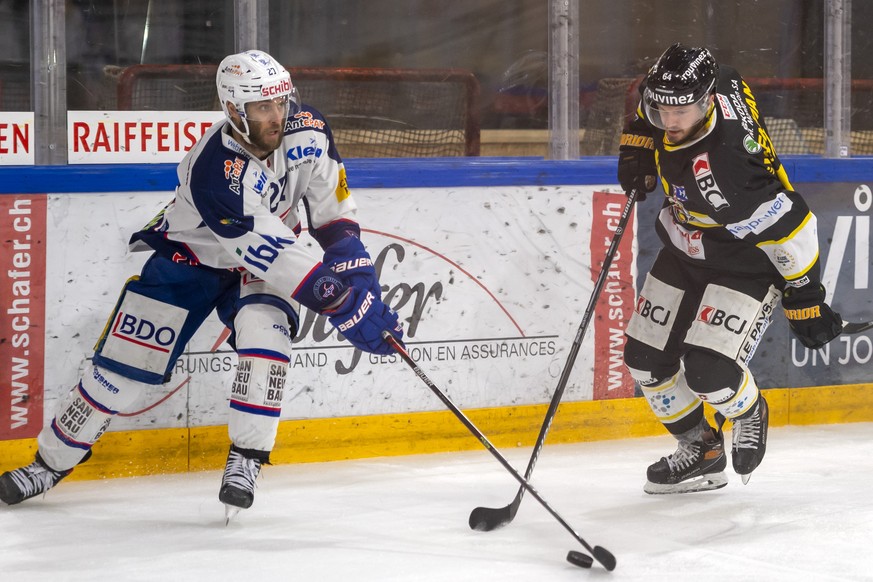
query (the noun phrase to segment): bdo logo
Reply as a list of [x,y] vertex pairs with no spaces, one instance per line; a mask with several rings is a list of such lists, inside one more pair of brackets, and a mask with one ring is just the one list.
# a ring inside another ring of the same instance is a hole
[[147,320],[128,313],[119,312],[113,330],[112,335],[120,339],[126,340],[148,348],[164,352],[170,352],[169,347],[173,345],[177,336],[177,332],[169,326],[158,326]]

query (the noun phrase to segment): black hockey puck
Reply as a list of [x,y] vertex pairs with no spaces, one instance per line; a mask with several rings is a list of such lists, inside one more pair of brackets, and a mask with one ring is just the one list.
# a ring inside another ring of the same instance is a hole
[[591,568],[593,561],[592,557],[584,553],[577,551],[569,551],[566,557],[567,561],[574,565],[584,568]]

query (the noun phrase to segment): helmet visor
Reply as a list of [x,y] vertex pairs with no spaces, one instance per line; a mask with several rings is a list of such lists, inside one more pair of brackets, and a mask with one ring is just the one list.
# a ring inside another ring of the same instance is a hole
[[706,118],[710,105],[711,89],[706,91],[694,101],[694,95],[667,95],[647,88],[644,93],[643,105],[645,116],[650,123],[661,130],[669,131],[688,130]]
[[270,121],[276,119],[283,120],[288,117],[289,113],[297,113],[300,109],[300,102],[296,88],[292,88],[289,94],[284,95],[270,99],[249,102],[245,103],[245,117],[248,121],[255,122],[261,122]]
[[277,120],[281,122],[288,116],[289,108],[289,101],[288,96],[284,96],[271,99],[246,103],[245,106],[245,118],[250,122],[262,123]]

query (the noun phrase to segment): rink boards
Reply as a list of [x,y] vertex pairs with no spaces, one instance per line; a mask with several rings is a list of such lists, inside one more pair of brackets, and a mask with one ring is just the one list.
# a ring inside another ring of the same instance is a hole
[[[384,297],[404,319],[410,352],[425,372],[501,447],[532,445],[585,309],[625,197],[610,182],[583,183],[602,178],[603,166],[592,164],[594,176],[585,177],[586,164],[570,162],[556,170],[537,173],[536,162],[520,162],[516,179],[499,164],[484,173],[482,161],[454,165],[453,184],[445,185],[405,164],[372,163],[362,165],[360,187],[356,187],[354,160],[349,163],[350,183],[360,208],[363,237],[380,271]],[[137,273],[146,255],[126,253],[126,238],[149,221],[173,195],[160,174],[155,187],[140,181],[145,191],[99,191],[99,171],[69,186],[0,196],[0,227],[7,242],[2,259],[7,278],[0,293],[2,326],[0,408],[0,470],[32,457],[35,435],[51,415],[58,397],[73,386],[126,278]],[[355,351],[321,318],[305,312],[295,346],[273,462],[301,462],[472,449],[480,446],[397,357],[375,358]],[[130,414],[115,419],[92,461],[76,472],[82,478],[217,468],[226,455],[227,390],[236,365],[223,325],[211,317],[176,364],[171,382],[142,397]],[[657,203],[641,204],[634,226],[624,238],[568,384],[549,443],[654,435],[662,433],[622,365],[623,327],[632,312],[637,273],[645,273],[658,245],[650,227]],[[823,351],[809,352],[792,339],[779,314],[759,349],[753,368],[770,401],[774,425],[873,420],[867,371],[873,348],[868,334],[840,338]],[[860,180],[826,183],[809,173],[809,184],[794,182],[818,215],[825,280],[833,304],[848,321],[871,320],[868,278],[870,191]],[[297,244],[315,245],[306,234]]]

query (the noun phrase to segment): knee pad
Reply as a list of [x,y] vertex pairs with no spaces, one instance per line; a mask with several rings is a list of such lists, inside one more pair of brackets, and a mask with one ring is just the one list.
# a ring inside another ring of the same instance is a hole
[[634,379],[643,386],[656,384],[675,375],[680,369],[679,358],[670,356],[664,352],[658,350],[631,337],[627,337],[624,350],[624,361],[626,366]]
[[701,348],[692,348],[682,357],[688,385],[693,391],[699,394],[706,394],[724,387],[738,388],[742,373],[740,365],[722,355]]
[[60,401],[57,412],[50,424],[41,431],[38,437],[39,450],[40,454],[50,466],[58,470],[65,470],[73,467],[85,456],[93,445],[107,429],[112,419],[118,412],[122,412],[138,398],[144,385],[121,376],[115,373],[91,364],[86,369],[80,382]]
[[749,409],[757,399],[758,391],[755,381],[747,367],[722,355],[699,348],[693,348],[688,351],[683,359],[688,385],[699,399],[710,404],[727,418],[735,418]]
[[291,335],[287,327],[288,317],[281,309],[265,304],[251,304],[243,307],[234,321],[238,359],[237,371],[231,388],[230,403],[229,434],[232,441],[239,448],[270,451],[274,444],[280,416],[291,351]]

